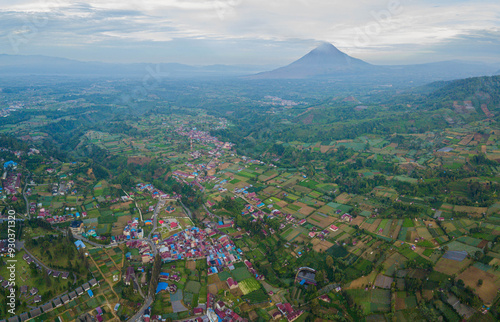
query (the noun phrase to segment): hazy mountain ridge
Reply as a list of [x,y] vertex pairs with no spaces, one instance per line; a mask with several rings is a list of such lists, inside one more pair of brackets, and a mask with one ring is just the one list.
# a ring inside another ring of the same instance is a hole
[[348,79],[355,75],[358,80],[368,80],[374,82],[408,81],[427,82],[442,80],[450,80],[470,77],[487,76],[495,74],[494,71],[499,67],[492,65],[475,62],[453,61],[446,61],[423,64],[405,65],[373,65],[359,59],[350,56],[340,51],[334,46],[330,44],[322,44],[301,58],[284,67],[250,76],[249,79],[296,79],[319,78],[337,78]]
[[152,77],[177,78],[204,77],[239,76],[257,72],[264,67],[248,65],[243,66],[221,65],[194,66],[177,63],[140,63],[126,64],[95,62],[85,62],[63,58],[35,55],[19,56],[2,54],[0,57],[0,75],[4,76],[9,75],[55,75],[66,76],[113,77],[144,77],[148,75]]
[[475,62],[449,61],[410,65],[374,65],[348,55],[339,50],[331,44],[324,43],[299,59],[285,66],[269,71],[261,71],[266,67],[253,65],[220,65],[194,66],[176,63],[138,63],[128,64],[93,62],[86,62],[68,59],[36,55],[22,56],[0,55],[0,75],[4,76],[11,75],[15,76],[26,75],[89,77],[136,78],[200,78],[241,77],[248,80],[332,79],[351,84],[363,83],[392,85],[397,83],[414,86],[441,80],[450,80],[499,74],[498,66]]

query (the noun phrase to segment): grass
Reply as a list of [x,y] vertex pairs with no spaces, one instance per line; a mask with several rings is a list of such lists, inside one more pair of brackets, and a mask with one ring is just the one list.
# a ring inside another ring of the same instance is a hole
[[405,218],[403,223],[403,227],[409,228],[410,227],[414,227],[414,222],[409,218]]
[[224,271],[220,273],[219,272],[218,276],[221,281],[226,281],[230,276],[231,278],[231,274],[228,272],[226,271]]
[[434,249],[426,249],[425,251],[424,249],[423,255],[428,257],[432,255],[434,251]]
[[239,283],[239,287],[240,289],[245,295],[260,289],[261,288],[261,284],[256,280],[252,277],[251,277],[244,280]]
[[418,241],[417,246],[425,248],[433,248],[434,246],[435,245],[431,242],[427,240],[424,240],[419,242]]
[[195,293],[199,293],[201,288],[201,284],[199,282],[193,281],[189,281],[185,286],[185,290],[186,292]]
[[246,268],[242,267],[241,268],[237,268],[231,272],[231,274],[235,280],[239,283],[239,282],[252,277],[251,276],[251,275]]
[[268,296],[262,289],[258,289],[258,290],[252,292],[248,294],[242,296],[242,299],[247,300],[249,300],[249,303],[252,304],[260,303],[265,302],[268,300]]

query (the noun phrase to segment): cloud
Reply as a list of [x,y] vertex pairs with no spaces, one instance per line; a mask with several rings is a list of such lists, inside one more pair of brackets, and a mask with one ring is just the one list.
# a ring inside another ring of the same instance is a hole
[[[83,1],[59,0],[5,0],[0,8],[0,45],[6,53],[40,53],[56,55],[62,47],[67,55],[80,56],[87,52],[93,59],[114,60],[99,53],[99,48],[106,47],[105,53],[109,55],[112,47],[125,61],[127,56],[120,52],[124,48],[139,47],[128,60],[138,59],[140,48],[144,47],[144,57],[153,57],[145,50],[150,50],[152,45],[159,50],[181,52],[179,45],[189,43],[185,50],[195,50],[185,55],[191,57],[192,63],[211,60],[203,56],[210,54],[214,63],[224,63],[224,56],[237,57],[230,52],[244,53],[241,58],[252,58],[251,53],[264,63],[275,63],[276,57],[262,58],[260,54],[265,46],[276,46],[275,51],[285,63],[294,58],[299,51],[304,53],[320,41],[332,42],[342,50],[369,60],[391,60],[391,56],[398,52],[398,58],[416,57],[403,52],[401,48],[412,48],[417,56],[428,59],[428,53],[434,52],[437,61],[443,49],[453,44],[485,41],[485,35],[497,35],[500,28],[500,2],[491,0],[466,1],[454,0],[427,1],[403,0],[359,0],[355,1],[307,0],[115,0],[102,1],[92,0]],[[483,45],[477,55],[493,61],[498,55],[490,50],[496,46]],[[473,56],[472,49],[467,49],[467,57]],[[17,47],[12,46],[13,37],[19,43]],[[253,48],[241,48],[251,43]],[[78,48],[71,54],[71,46]],[[457,52],[457,59],[464,56]],[[293,44],[298,47],[291,51]]]

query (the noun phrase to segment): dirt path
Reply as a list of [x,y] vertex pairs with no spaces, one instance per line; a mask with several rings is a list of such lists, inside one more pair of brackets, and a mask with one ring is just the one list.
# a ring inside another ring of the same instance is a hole
[[[119,300],[120,298],[112,286],[112,284],[105,276],[100,269],[100,268],[93,258],[91,257],[93,256],[89,256],[94,264],[95,264],[102,277],[103,277],[110,287],[111,291],[113,292],[119,302]],[[116,320],[116,321],[120,321],[119,317],[116,314],[114,310],[114,306],[110,303],[107,297],[103,294],[106,300],[106,304],[109,308],[111,313],[112,313]]]

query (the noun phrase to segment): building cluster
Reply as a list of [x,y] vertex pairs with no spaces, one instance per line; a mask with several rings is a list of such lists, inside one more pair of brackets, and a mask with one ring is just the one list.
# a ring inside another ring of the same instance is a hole
[[3,177],[4,175],[3,186],[3,191],[5,195],[14,195],[18,194],[21,184],[21,173],[19,173],[12,171],[5,171]]
[[150,193],[152,197],[156,199],[173,200],[178,200],[182,197],[174,192],[173,193],[172,195],[165,193],[162,191],[154,187],[152,184],[139,183],[136,185],[136,189],[141,192],[142,192],[146,191]]
[[253,267],[252,263],[247,260],[245,260],[244,263],[246,266],[248,270],[252,276],[255,276],[257,280],[265,280],[265,276],[263,275],[259,275],[258,273]]
[[[152,251],[149,243],[145,241],[135,240],[131,240],[133,241],[128,241],[126,242],[126,246],[131,249],[138,249],[141,262],[144,263],[149,263],[154,261],[154,255]],[[127,253],[126,255],[127,259],[132,259],[131,254]]]
[[229,266],[242,259],[236,250],[236,247],[229,237],[224,235],[216,239],[211,238],[218,233],[210,228],[202,229],[194,227],[182,231],[160,242],[159,243],[159,254],[164,262],[168,262],[183,259],[197,259],[206,258],[209,269],[209,274],[217,273],[225,267]]
[[144,231],[139,227],[139,223],[138,218],[134,218],[132,221],[128,221],[126,226],[124,228],[123,233],[123,237],[121,236],[116,236],[115,239],[122,240],[138,239],[142,239],[144,236]]
[[[86,293],[91,297],[94,296],[91,288],[100,285],[96,279],[91,279],[90,281],[85,283],[78,287],[74,290],[55,299],[37,307],[31,306],[31,310],[12,317],[7,320],[10,321],[24,321],[36,318],[43,314],[60,307],[64,305]],[[22,294],[26,293],[32,295],[33,295],[39,292],[36,288],[31,288],[28,293],[28,286],[21,286],[20,290]],[[35,304],[41,302],[41,295],[35,295]],[[97,319],[99,321],[103,321],[101,316],[101,320]]]
[[290,322],[291,322],[299,318],[304,312],[301,310],[294,310],[290,303],[277,303],[276,306],[281,314],[282,315],[278,316],[279,314],[274,313],[273,317],[274,319],[278,319],[284,317]]
[[[239,316],[237,313],[230,309],[226,307],[225,303],[222,301],[217,301],[213,307],[213,311],[217,316],[219,321],[228,321],[234,322],[232,321],[239,322],[246,322],[247,320]],[[210,319],[210,314],[209,317]]]

